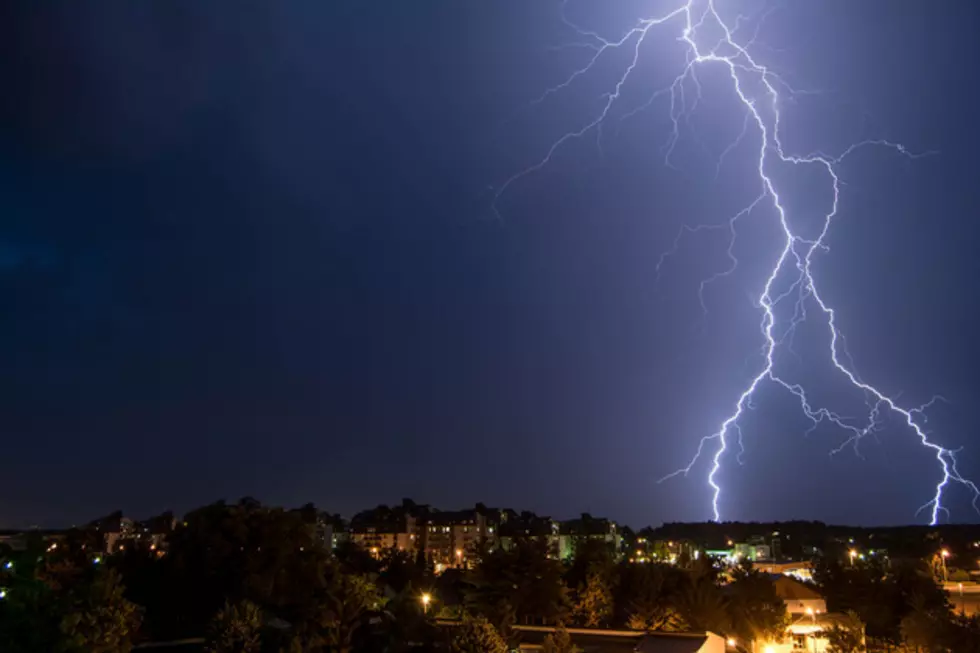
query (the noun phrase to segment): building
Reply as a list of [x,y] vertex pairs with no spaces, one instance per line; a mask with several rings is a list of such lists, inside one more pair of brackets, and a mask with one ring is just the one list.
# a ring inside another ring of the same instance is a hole
[[772,576],[777,596],[785,602],[787,613],[791,616],[821,614],[827,614],[826,600],[813,587],[784,574]]
[[828,613],[825,598],[809,585],[787,575],[780,574],[773,577],[773,581],[777,595],[783,600],[790,620],[784,640],[780,642],[755,642],[755,650],[770,653],[825,653],[829,646],[828,640],[822,635],[823,631],[835,624],[844,623],[847,618],[843,615]]
[[85,528],[91,532],[94,531],[101,542],[102,552],[111,554],[124,549],[127,541],[135,538],[139,533],[132,519],[125,517],[118,511],[92,522]]
[[488,519],[486,512],[478,509],[430,513],[426,523],[423,538],[425,555],[435,564],[437,570],[449,568],[468,568],[477,562],[482,552],[492,546],[497,534],[497,527],[493,519]]
[[[701,633],[649,633],[640,631],[575,628],[567,628],[568,632],[574,645],[584,653],[725,653],[734,649],[728,647],[725,638],[711,632]],[[537,652],[541,650],[544,639],[555,631],[552,627],[516,625],[512,628],[520,634],[520,652]]]
[[561,522],[559,526],[559,557],[564,560],[573,557],[576,550],[587,542],[604,542],[617,557],[621,554],[622,540],[617,524],[609,519],[593,517],[587,513],[583,513],[580,518]]
[[413,517],[407,516],[396,523],[370,523],[351,525],[350,540],[368,551],[375,557],[380,557],[386,550],[394,550],[414,554],[417,550],[417,520]]
[[500,547],[505,550],[512,550],[520,540],[526,540],[541,543],[545,546],[550,558],[561,559],[561,545],[559,523],[549,517],[541,517],[526,511],[518,514],[508,510],[499,527],[499,535],[498,539]]
[[671,564],[699,559],[700,555],[700,550],[694,542],[689,540],[654,540],[651,545],[649,557],[655,562],[665,562]]
[[821,633],[836,624],[843,623],[846,617],[840,614],[827,613],[823,614],[795,616],[787,628],[786,637],[782,642],[757,643],[757,650],[767,653],[826,653],[829,648],[829,640]]
[[382,505],[374,509],[359,513],[352,518],[349,531],[350,541],[369,551],[374,557],[379,557],[388,550],[416,553],[419,549],[420,526],[427,511],[428,506],[418,506],[406,500],[402,505],[394,508]]
[[752,561],[763,560],[771,560],[772,558],[770,545],[759,543],[746,542],[744,543],[735,543],[733,550],[733,555],[736,560],[742,560],[744,559]]
[[753,569],[770,574],[781,574],[794,577],[799,580],[806,581],[812,580],[812,571],[813,565],[811,560],[775,562],[766,560],[758,560],[752,563]]

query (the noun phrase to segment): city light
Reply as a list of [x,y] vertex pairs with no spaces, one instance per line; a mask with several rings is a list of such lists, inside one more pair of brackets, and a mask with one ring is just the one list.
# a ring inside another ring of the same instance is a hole
[[423,606],[423,610],[426,614],[431,601],[431,595],[428,593],[422,593],[420,599]]
[[727,646],[730,647],[734,648],[736,645],[736,640],[733,638],[728,638],[727,641]]

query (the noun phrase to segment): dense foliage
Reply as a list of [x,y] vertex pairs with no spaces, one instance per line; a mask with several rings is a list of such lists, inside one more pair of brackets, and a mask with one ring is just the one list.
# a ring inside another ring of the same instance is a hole
[[[506,547],[485,547],[468,568],[449,569],[436,576],[433,562],[422,555],[391,551],[367,551],[347,542],[332,550],[316,535],[316,508],[287,511],[246,499],[234,504],[216,503],[191,512],[161,541],[133,540],[104,557],[98,533],[74,531],[55,548],[34,542],[27,552],[5,555],[0,573],[0,649],[6,653],[57,652],[127,653],[136,643],[202,636],[210,653],[330,653],[405,652],[409,650],[506,651],[520,640],[519,624],[557,627],[542,643],[548,653],[577,653],[566,627],[603,627],[665,632],[710,631],[745,642],[782,639],[788,615],[769,577],[746,566],[725,570],[709,558],[679,556],[672,564],[623,560],[604,537],[583,538],[569,563],[557,560],[542,537],[514,537]],[[936,583],[937,565],[860,560],[829,556],[816,562],[815,581],[831,612],[845,615],[824,630],[833,653],[861,653],[867,650],[910,647],[923,651],[980,652],[980,623],[952,614],[945,594]]]

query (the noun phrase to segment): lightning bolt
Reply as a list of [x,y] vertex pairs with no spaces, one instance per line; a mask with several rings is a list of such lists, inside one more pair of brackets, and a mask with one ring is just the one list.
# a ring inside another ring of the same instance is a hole
[[[942,501],[951,484],[960,484],[972,492],[974,509],[980,496],[980,488],[958,471],[956,452],[933,441],[925,429],[925,412],[939,397],[917,407],[908,408],[858,376],[837,324],[837,313],[822,296],[812,272],[815,255],[829,250],[826,239],[839,209],[841,182],[839,167],[842,161],[859,149],[871,147],[885,148],[910,159],[925,155],[908,151],[902,144],[884,140],[867,140],[853,144],[835,157],[822,152],[799,155],[787,153],[781,139],[781,103],[810,91],[797,91],[752,55],[761,24],[774,8],[755,20],[755,31],[745,40],[737,37],[744,25],[752,23],[751,17],[739,15],[728,22],[718,9],[716,0],[689,0],[658,16],[642,19],[617,39],[608,39],[571,21],[565,11],[568,0],[562,3],[562,20],[583,40],[569,45],[590,52],[586,63],[532,102],[536,105],[549,100],[592,71],[603,57],[617,51],[627,52],[627,65],[608,91],[600,96],[600,108],[580,129],[567,132],[552,143],[542,158],[504,181],[496,190],[493,206],[515,183],[547,166],[560,148],[595,131],[601,146],[602,130],[628,82],[634,77],[645,41],[671,28],[685,55],[685,63],[670,85],[655,91],[646,102],[620,116],[621,121],[643,112],[663,97],[667,101],[672,128],[663,149],[665,166],[671,166],[671,159],[686,122],[702,97],[698,69],[714,66],[723,69],[743,110],[741,132],[716,161],[716,177],[726,157],[755,130],[760,140],[754,163],[759,185],[757,198],[719,225],[684,226],[657,265],[657,271],[680,250],[683,237],[721,228],[729,233],[728,268],[701,282],[698,295],[706,315],[705,286],[733,273],[739,264],[734,252],[738,223],[766,201],[772,207],[782,233],[782,246],[755,303],[761,314],[760,329],[764,364],[739,394],[733,410],[714,433],[702,437],[689,463],[660,480],[688,475],[701,458],[711,460],[706,482],[711,489],[711,507],[715,521],[721,521],[722,487],[718,481],[723,461],[735,438],[741,462],[742,444],[741,417],[753,407],[753,396],[763,383],[779,385],[797,400],[803,414],[811,423],[808,433],[824,423],[838,427],[847,437],[832,455],[852,446],[857,455],[861,441],[880,427],[884,412],[899,417],[937,463],[939,474],[933,495],[915,513],[927,512],[934,526],[947,511]],[[797,327],[808,319],[807,305],[822,315],[829,337],[827,357],[844,382],[864,395],[869,414],[860,423],[823,407],[813,406],[803,385],[785,380],[776,370],[776,352],[784,346],[791,350]],[[825,175],[831,205],[815,238],[807,238],[793,229],[771,171],[778,166],[815,167]],[[793,301],[792,317],[787,321],[777,319],[777,308],[785,301]]]

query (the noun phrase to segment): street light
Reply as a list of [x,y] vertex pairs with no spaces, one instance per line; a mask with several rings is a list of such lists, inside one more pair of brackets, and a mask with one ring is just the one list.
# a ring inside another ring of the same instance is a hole
[[944,583],[948,583],[948,577],[946,560],[950,557],[950,553],[948,549],[944,548],[940,551],[941,557],[943,575],[943,579]]
[[848,552],[849,557],[851,566],[853,567],[855,559],[858,555],[856,550],[852,549],[851,548]]
[[420,598],[423,606],[423,610],[425,614],[427,614],[428,608],[431,601],[431,595],[428,593],[423,593]]
[[733,638],[728,638],[726,643],[728,647],[733,648],[736,646],[736,640]]

